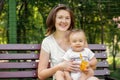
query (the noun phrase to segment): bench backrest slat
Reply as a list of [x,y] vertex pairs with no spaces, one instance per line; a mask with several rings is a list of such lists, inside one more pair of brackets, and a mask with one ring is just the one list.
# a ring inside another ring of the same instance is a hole
[[22,59],[22,60],[35,59],[35,60],[39,58],[39,54],[35,53],[16,53],[12,54],[0,54],[0,60],[15,60],[13,59],[17,60],[15,59],[20,60]]
[[[22,68],[20,69],[28,68],[26,69],[32,68],[36,68],[38,64],[38,62],[33,62],[35,61],[31,62],[32,61],[28,62],[30,61],[26,62],[10,62],[0,63],[0,69],[15,69]],[[108,62],[106,61],[100,61],[102,62],[98,62],[97,67],[100,67],[98,68],[103,67],[101,68],[105,67],[108,67]]]
[[107,59],[107,54],[105,53],[96,53],[95,56],[97,59]]
[[110,75],[110,71],[107,69],[103,69],[105,70],[95,70],[95,75],[98,76],[103,76],[104,74],[104,76],[108,74],[109,75]]
[[0,72],[0,77],[1,79],[8,78],[6,79],[11,78],[36,78],[37,76],[37,74],[34,74],[37,72],[34,70],[30,70],[32,71],[25,71],[11,72]]
[[27,68],[26,69],[32,68],[36,68],[38,65],[38,63],[36,62],[13,62],[9,63],[11,62],[7,62],[5,63],[0,63],[0,70],[1,68],[4,69],[15,69],[13,68],[18,69],[22,68],[21,69]]
[[40,44],[1,44],[0,46],[0,50],[4,51],[5,50],[26,50],[24,51],[29,50],[40,50],[41,46]]
[[102,62],[98,62],[97,67],[99,68],[101,67],[104,68],[102,67],[106,68],[104,67],[108,68],[109,66],[107,61],[100,61]]
[[88,46],[91,50],[95,51],[93,50],[98,51],[105,51],[106,50],[106,46],[102,44],[97,45],[99,44],[89,44]]
[[[4,50],[2,51],[7,50],[40,50],[41,46],[40,48],[41,45],[39,44],[0,44],[0,50]],[[97,45],[99,44],[89,44],[88,47],[93,50],[104,50],[105,52],[106,48],[105,45],[101,44]]]
[[[13,54],[0,54],[0,60],[4,60],[15,59],[19,60],[20,59],[26,60],[27,59],[38,59],[39,58],[39,54],[35,53],[25,54],[27,53],[15,53]],[[99,59],[103,59],[101,58],[106,59],[107,58],[107,54],[105,53],[99,53],[94,55],[96,56],[95,57]]]

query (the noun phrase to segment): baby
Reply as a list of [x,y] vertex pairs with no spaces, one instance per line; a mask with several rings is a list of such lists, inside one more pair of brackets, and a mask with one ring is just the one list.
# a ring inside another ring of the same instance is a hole
[[[97,61],[94,55],[96,55],[88,48],[86,48],[87,44],[87,40],[85,34],[83,30],[72,30],[69,35],[69,41],[71,46],[70,50],[69,48],[68,50],[63,57],[64,60],[69,61],[73,61],[80,64],[78,67],[79,69],[79,71],[71,72],[64,71],[65,75],[64,80],[98,80],[97,78],[92,75],[94,75],[94,71],[93,70],[96,66]],[[59,80],[61,80],[60,77]],[[59,75],[58,73],[57,75]]]

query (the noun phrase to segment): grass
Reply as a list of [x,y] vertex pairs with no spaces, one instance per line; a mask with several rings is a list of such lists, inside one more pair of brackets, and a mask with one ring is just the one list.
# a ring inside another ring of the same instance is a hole
[[112,70],[111,71],[110,77],[111,75],[111,77],[117,79],[115,80],[120,80],[120,67],[119,69],[118,67],[116,71]]
[[115,80],[120,80],[120,58],[118,56],[116,59],[116,65],[117,69],[115,70],[113,70],[112,64],[113,63],[112,58],[113,57],[108,57],[108,61],[110,70],[111,71],[110,76],[111,77],[117,79]]

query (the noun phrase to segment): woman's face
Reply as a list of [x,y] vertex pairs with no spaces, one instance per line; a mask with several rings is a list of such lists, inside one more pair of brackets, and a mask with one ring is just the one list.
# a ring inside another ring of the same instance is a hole
[[67,31],[70,26],[71,22],[71,17],[69,12],[65,10],[59,10],[56,14],[55,22],[55,26],[57,31]]

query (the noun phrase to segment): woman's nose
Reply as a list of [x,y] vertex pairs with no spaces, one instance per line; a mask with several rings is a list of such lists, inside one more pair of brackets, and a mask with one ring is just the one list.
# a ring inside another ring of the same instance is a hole
[[62,22],[66,22],[66,19],[64,18],[63,17]]

